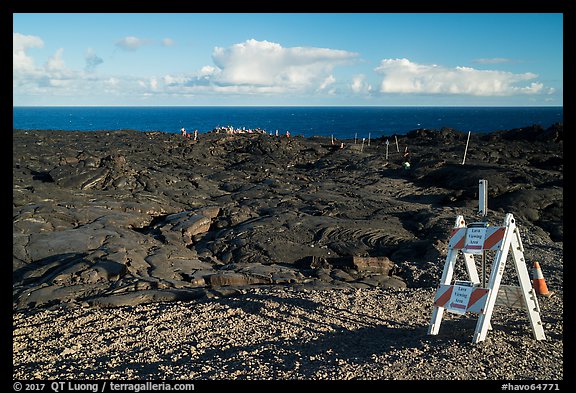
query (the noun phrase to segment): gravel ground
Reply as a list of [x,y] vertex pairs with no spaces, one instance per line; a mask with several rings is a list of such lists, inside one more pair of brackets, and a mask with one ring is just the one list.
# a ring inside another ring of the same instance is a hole
[[328,290],[308,290],[285,287],[250,287],[239,296],[184,302],[158,303],[116,308],[57,308],[16,312],[13,316],[13,378],[20,380],[36,379],[125,380],[424,380],[563,380],[563,311],[562,292],[539,300],[547,341],[534,341],[525,313],[521,310],[496,307],[486,341],[474,345],[471,341],[477,319],[475,314],[458,315],[446,313],[438,336],[427,335],[434,293],[432,288],[402,289],[384,289],[380,288]]

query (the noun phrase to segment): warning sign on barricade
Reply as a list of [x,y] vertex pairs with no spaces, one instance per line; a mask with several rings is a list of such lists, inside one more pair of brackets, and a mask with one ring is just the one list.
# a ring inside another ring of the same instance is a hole
[[486,303],[489,290],[475,286],[471,281],[456,281],[454,285],[440,285],[435,295],[434,305],[438,307],[444,307],[446,311],[458,314],[463,314],[467,312],[481,313]]
[[449,247],[456,249],[461,249],[465,252],[472,254],[481,254],[485,250],[497,250],[503,240],[506,228],[498,226],[497,227],[491,226],[481,227],[477,224],[470,224],[469,227],[454,228],[452,231],[449,242]]
[[464,248],[465,252],[473,254],[482,254],[485,239],[486,235],[486,226],[477,224],[470,224],[466,229],[466,236]]

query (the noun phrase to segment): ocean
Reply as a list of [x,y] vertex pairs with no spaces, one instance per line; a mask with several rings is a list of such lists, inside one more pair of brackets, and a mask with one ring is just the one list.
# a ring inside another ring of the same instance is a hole
[[222,126],[250,129],[259,128],[271,133],[285,134],[288,130],[291,135],[314,136],[333,136],[340,139],[364,138],[368,137],[375,138],[395,134],[401,135],[419,128],[436,129],[447,127],[466,132],[487,132],[524,127],[537,124],[546,128],[555,123],[563,123],[563,107],[233,107],[224,106],[220,107],[13,107],[13,128],[24,130],[50,130],[87,131],[128,129],[142,131],[158,131],[178,134],[183,127],[190,131],[197,130],[204,133]]

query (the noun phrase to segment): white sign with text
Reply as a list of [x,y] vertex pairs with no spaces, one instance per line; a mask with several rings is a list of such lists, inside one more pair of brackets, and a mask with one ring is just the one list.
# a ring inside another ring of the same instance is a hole
[[451,295],[450,299],[448,301],[445,306],[446,311],[462,315],[465,314],[471,295],[474,290],[474,284],[469,281],[455,281]]
[[469,226],[466,231],[466,235],[465,244],[463,251],[470,254],[482,254],[483,248],[484,243],[486,235],[486,227],[473,227]]

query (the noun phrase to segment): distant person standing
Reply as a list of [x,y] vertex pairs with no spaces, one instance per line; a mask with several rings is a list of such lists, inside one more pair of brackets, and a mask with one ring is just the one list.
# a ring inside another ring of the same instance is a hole
[[185,128],[183,126],[181,129],[181,133],[183,137],[186,137],[187,133]]

